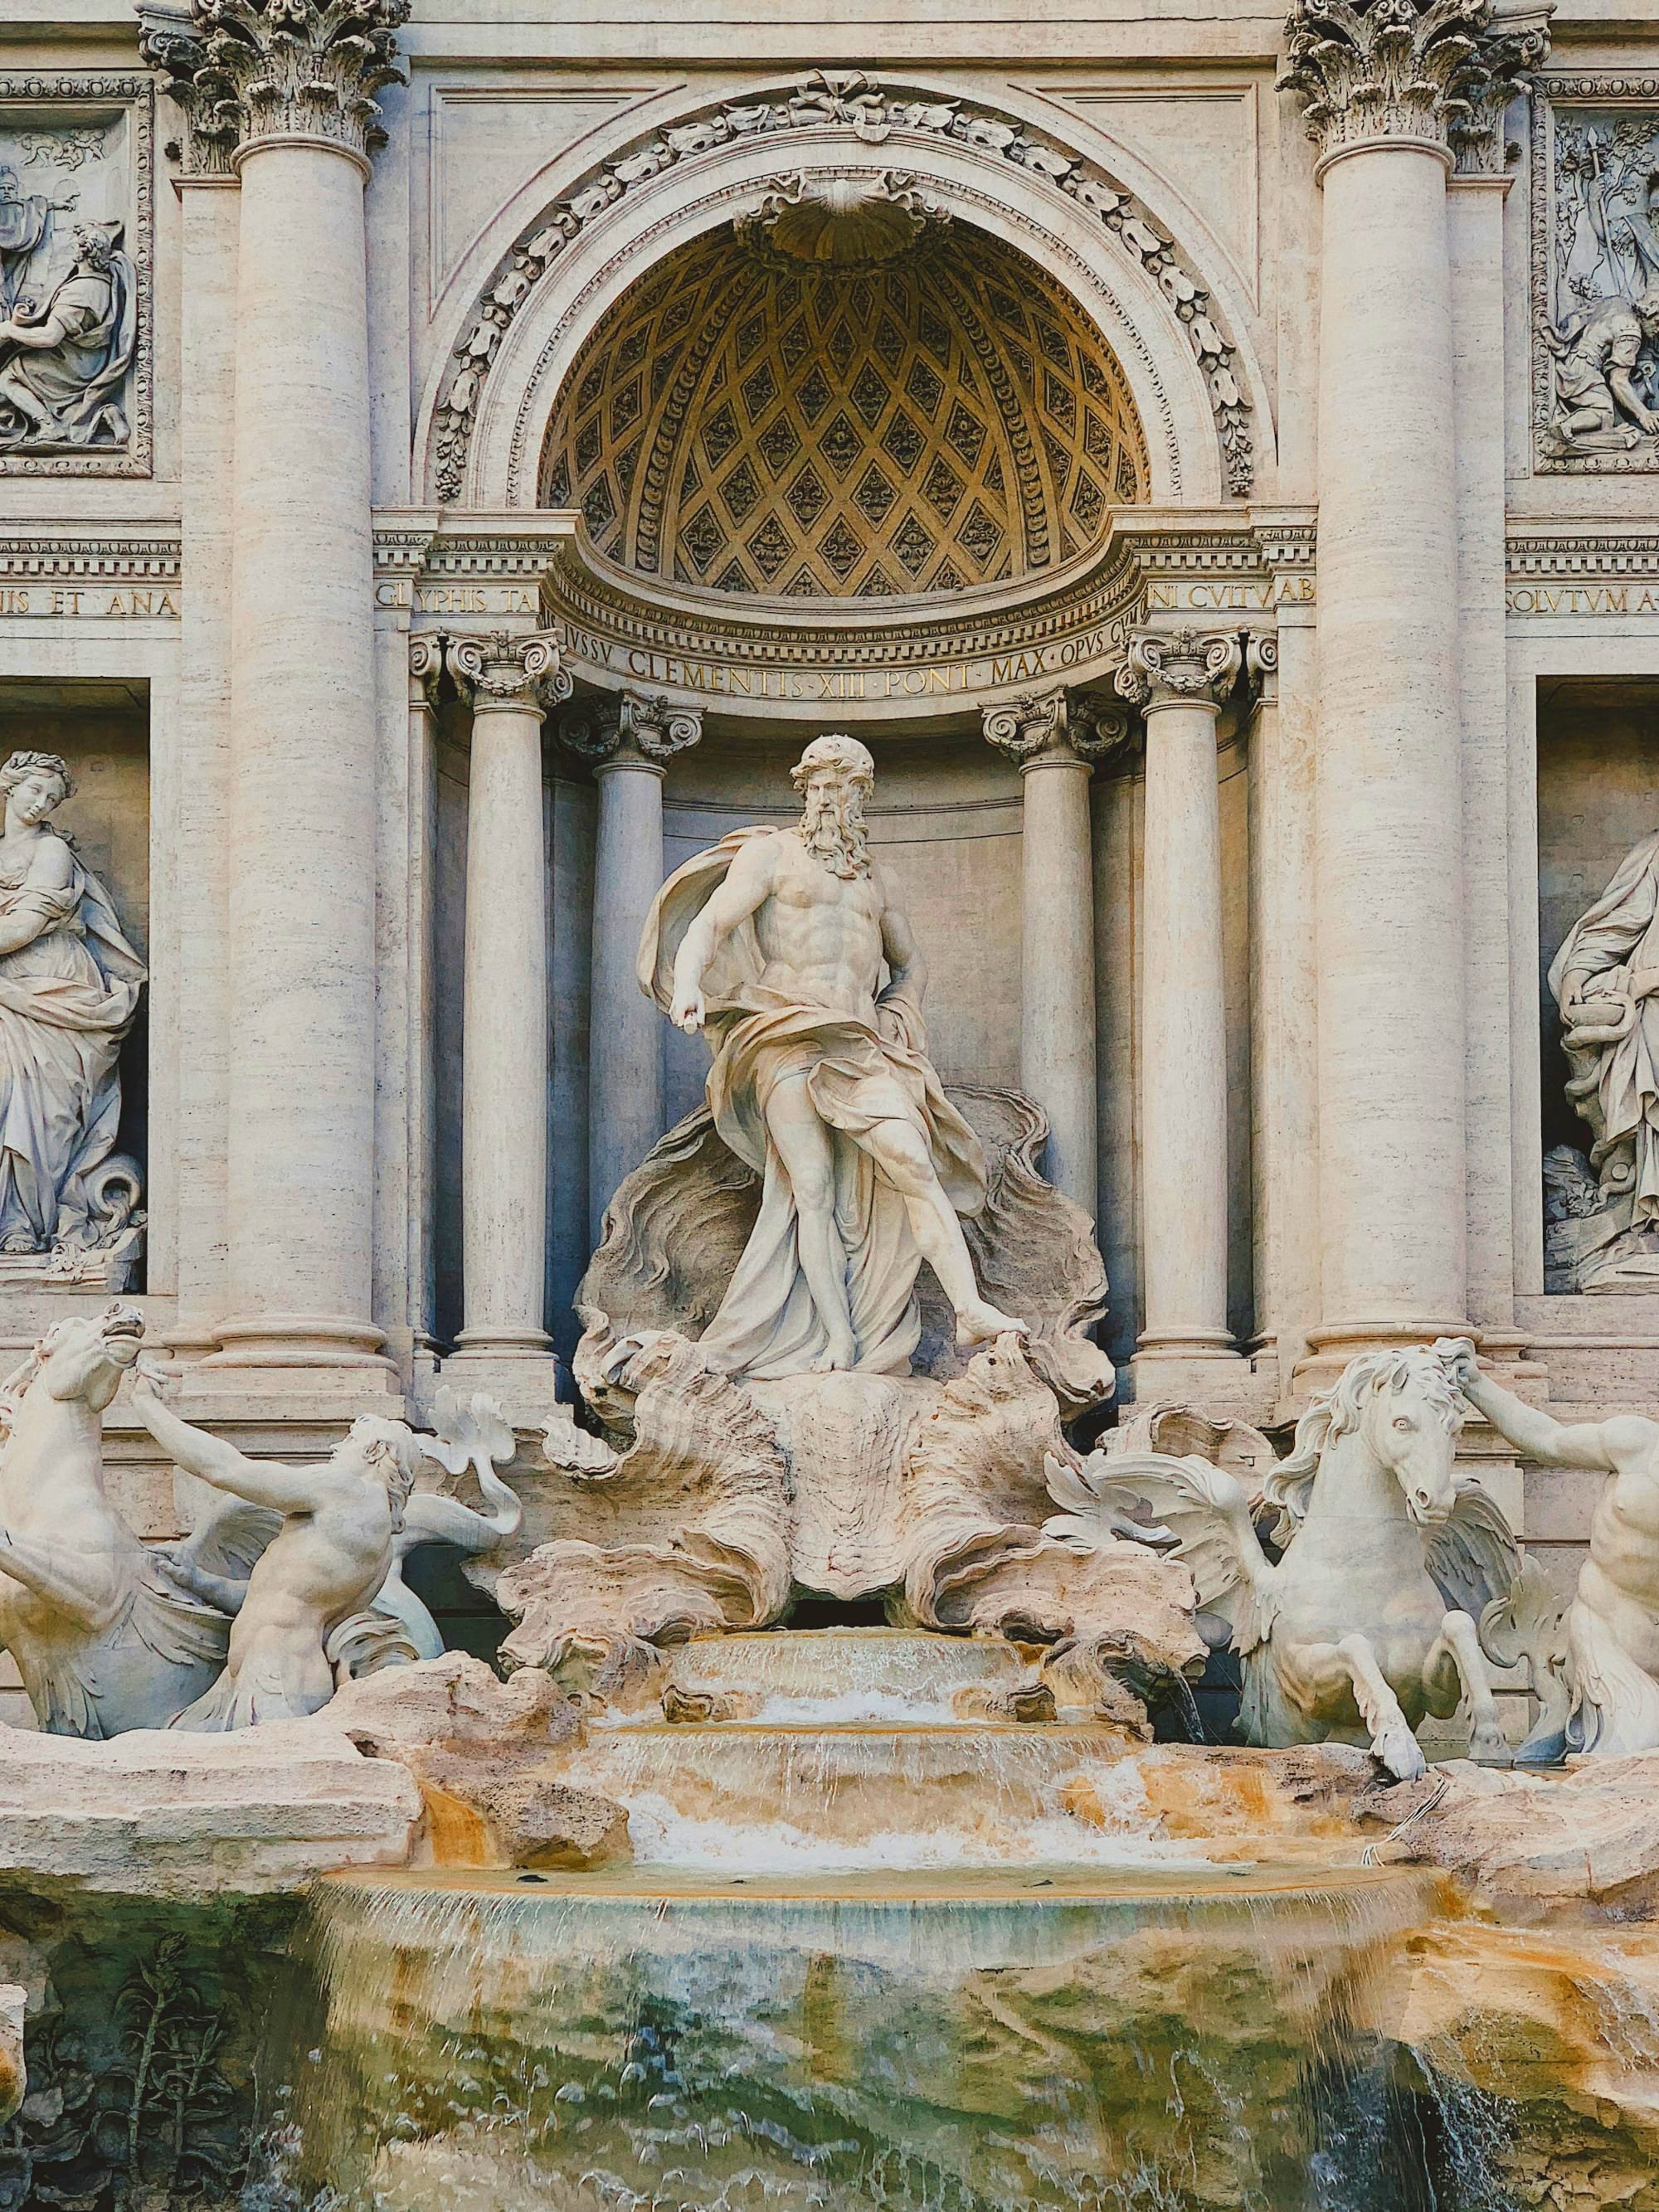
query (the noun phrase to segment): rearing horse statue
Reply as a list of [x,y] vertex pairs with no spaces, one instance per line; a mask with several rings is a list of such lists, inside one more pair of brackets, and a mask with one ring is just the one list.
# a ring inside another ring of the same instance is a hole
[[0,1642],[15,1657],[42,1731],[101,1739],[137,1729],[161,1729],[210,1685],[224,1665],[230,1620],[191,1598],[169,1582],[105,1494],[101,1440],[102,1416],[138,1353],[144,1323],[138,1311],[117,1303],[94,1320],[76,1316],[57,1322],[0,1391]]
[[1437,1352],[1417,1347],[1364,1354],[1350,1362],[1333,1389],[1315,1398],[1297,1428],[1293,1452],[1267,1475],[1261,1494],[1279,1513],[1272,1559],[1258,1536],[1249,1495],[1236,1479],[1201,1458],[1094,1452],[1078,1474],[1050,1460],[1049,1491],[1068,1512],[1048,1522],[1048,1533],[1083,1546],[1125,1534],[1174,1551],[1192,1570],[1200,1609],[1221,1616],[1243,1666],[1241,1731],[1248,1743],[1272,1747],[1332,1740],[1364,1743],[1396,1778],[1415,1778],[1427,1764],[1413,1731],[1426,1714],[1448,1717],[1466,1694],[1472,1717],[1471,1757],[1486,1764],[1510,1764],[1477,1624],[1486,1607],[1509,1597],[1522,1571],[1517,1545],[1499,1510],[1473,1480],[1455,1474],[1458,1398],[1447,1367]]

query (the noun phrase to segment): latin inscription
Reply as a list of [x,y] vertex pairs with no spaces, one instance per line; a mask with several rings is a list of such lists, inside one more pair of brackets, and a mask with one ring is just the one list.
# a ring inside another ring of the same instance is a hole
[[100,585],[0,586],[0,617],[114,618],[179,618],[179,596],[177,586]]
[[1510,586],[1506,592],[1506,611],[1517,616],[1570,617],[1633,617],[1659,615],[1659,585],[1524,585]]

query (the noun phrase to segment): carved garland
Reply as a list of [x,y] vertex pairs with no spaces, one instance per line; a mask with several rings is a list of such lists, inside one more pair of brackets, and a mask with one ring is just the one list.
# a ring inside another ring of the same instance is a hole
[[1104,173],[1024,132],[1016,121],[961,100],[939,101],[893,95],[861,74],[816,71],[784,100],[745,106],[728,101],[684,124],[652,134],[589,174],[503,257],[481,297],[471,327],[454,351],[458,364],[438,404],[434,459],[437,497],[446,504],[460,499],[481,392],[503,337],[552,263],[586,226],[611,210],[629,191],[669,169],[727,144],[807,128],[849,127],[868,143],[882,143],[896,129],[930,134],[1014,163],[1053,185],[1096,217],[1158,283],[1184,330],[1206,380],[1217,423],[1227,490],[1242,497],[1253,488],[1255,463],[1249,412],[1236,377],[1237,350],[1213,313],[1210,296],[1141,204]]

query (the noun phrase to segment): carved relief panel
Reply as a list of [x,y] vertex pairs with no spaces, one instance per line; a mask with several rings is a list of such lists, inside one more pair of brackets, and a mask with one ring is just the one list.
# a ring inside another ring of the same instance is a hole
[[151,462],[151,331],[153,92],[147,76],[69,74],[0,76],[0,474],[149,474]]
[[1533,412],[1536,465],[1547,473],[1659,471],[1659,74],[1540,77],[1534,112],[1532,172]]

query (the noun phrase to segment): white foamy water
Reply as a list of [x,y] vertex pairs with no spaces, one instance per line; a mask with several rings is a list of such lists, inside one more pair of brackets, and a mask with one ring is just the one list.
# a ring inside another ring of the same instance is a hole
[[1074,1817],[1060,1803],[1058,1792],[1035,1818],[1000,1818],[992,1811],[980,1825],[881,1830],[855,1837],[816,1832],[786,1820],[733,1821],[691,1814],[654,1790],[629,1795],[629,1818],[635,1864],[731,1873],[800,1873],[870,1870],[916,1871],[1024,1864],[1199,1870],[1212,1863],[1202,1851],[1160,1836],[1132,1759],[1081,1767],[1104,1823]]

